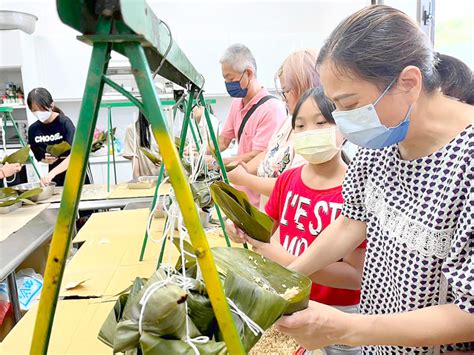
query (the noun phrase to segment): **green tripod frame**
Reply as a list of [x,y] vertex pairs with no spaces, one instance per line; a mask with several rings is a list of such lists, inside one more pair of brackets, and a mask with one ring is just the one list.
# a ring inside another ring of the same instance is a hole
[[[190,86],[192,91],[197,92],[203,85],[202,79],[181,50],[162,27],[162,23],[144,1],[136,0],[107,1],[101,0],[80,0],[72,2],[68,0],[57,0],[58,11],[62,21],[84,34],[80,39],[93,45],[93,49],[80,113],[71,153],[71,161],[66,175],[65,186],[48,258],[31,347],[31,354],[46,354],[48,348],[54,316],[70,243],[73,234],[74,218],[76,214],[84,180],[104,84],[113,82],[105,76],[111,51],[115,50],[129,58],[134,76],[142,98],[142,102],[130,95],[130,100],[136,104],[149,120],[172,185],[203,276],[211,303],[230,354],[241,354],[245,353],[232,317],[205,234],[200,222],[189,186],[174,143],[170,137],[159,99],[156,92],[150,69],[160,71],[160,75],[184,87]],[[198,99],[204,104],[202,93]],[[206,120],[210,123],[210,116],[206,113]]]

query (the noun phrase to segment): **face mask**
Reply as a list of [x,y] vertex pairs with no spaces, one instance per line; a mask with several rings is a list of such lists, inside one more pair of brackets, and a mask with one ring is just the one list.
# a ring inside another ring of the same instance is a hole
[[44,123],[51,115],[52,111],[50,110],[48,111],[39,111],[33,112],[33,114],[40,122]]
[[339,129],[347,140],[359,146],[374,149],[380,149],[400,142],[405,139],[409,125],[409,118],[412,107],[412,105],[409,106],[407,114],[400,124],[394,127],[387,127],[381,123],[375,108],[375,106],[385,95],[389,90],[395,81],[394,79],[374,103],[353,110],[345,111],[334,111],[333,116]]
[[300,155],[311,164],[320,164],[328,161],[336,155],[340,149],[337,147],[336,140],[336,126],[331,126],[333,127],[322,129],[317,129],[296,133],[293,136],[293,140],[295,152]]
[[242,79],[245,72],[241,76],[240,80],[231,82],[225,82],[226,88],[227,91],[230,96],[236,98],[242,98],[246,96],[248,91],[248,89],[247,88],[243,89],[240,84],[240,82]]

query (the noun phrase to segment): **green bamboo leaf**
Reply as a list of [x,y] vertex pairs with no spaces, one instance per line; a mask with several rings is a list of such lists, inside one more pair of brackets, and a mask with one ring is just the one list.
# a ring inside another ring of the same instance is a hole
[[247,249],[239,248],[216,247],[211,249],[218,271],[224,275],[227,279],[230,271],[245,279],[250,281],[264,289],[278,295],[288,301],[288,304],[284,311],[284,314],[290,314],[306,308],[308,304],[312,285],[311,280],[306,276],[296,272],[287,269],[279,264],[267,259],[256,253]]
[[273,226],[273,220],[265,214],[261,212],[251,204],[245,193],[241,192],[222,182],[217,182],[211,185],[211,193],[214,200],[219,206],[228,218],[233,222],[248,235],[254,239],[264,242],[270,242]]
[[145,156],[154,164],[157,165],[161,164],[161,158],[152,153],[151,151],[143,147],[140,147],[140,149]]
[[3,187],[5,188],[0,188],[0,200],[2,200],[10,197],[14,197],[18,196],[18,195],[17,191],[10,187]]
[[38,187],[24,192],[18,196],[18,198],[24,200],[29,199],[38,195],[42,193],[43,191],[44,190],[40,187]]
[[[195,355],[194,350],[185,342],[181,340],[177,340],[165,339],[150,332],[144,332],[140,339],[140,343],[143,355],[181,354],[182,355]],[[195,345],[200,354],[213,355],[224,355],[228,354],[226,346],[224,342],[216,342],[211,340],[204,344],[196,343]]]
[[[229,270],[224,284],[225,295],[234,302],[237,307],[264,330],[269,329],[281,316],[290,303],[279,295],[262,287],[256,287],[255,282],[247,277],[243,277],[236,272]],[[245,350],[248,351],[257,343],[262,334],[255,335],[245,323],[239,315],[232,314],[236,327]],[[218,331],[217,340],[223,340],[222,332]]]
[[[185,255],[184,253],[184,256],[187,262],[195,261],[196,259],[197,258],[193,257],[195,255],[195,251],[191,244],[185,240],[183,240],[183,243],[184,251],[186,251]],[[173,239],[173,243],[180,253],[182,252],[181,248],[180,247],[180,240],[178,237],[174,237]],[[190,254],[192,255],[187,255]]]
[[49,154],[55,157],[59,157],[63,155],[65,153],[70,151],[71,150],[71,146],[68,142],[64,141],[63,142],[56,144],[47,146],[46,151]]
[[30,145],[26,145],[26,146],[7,156],[3,159],[2,164],[8,163],[11,164],[19,163],[20,164],[25,164],[27,161],[29,157],[30,149]]
[[0,203],[0,207],[8,207],[13,205],[19,202],[20,202],[18,198],[11,198],[4,200],[1,202]]

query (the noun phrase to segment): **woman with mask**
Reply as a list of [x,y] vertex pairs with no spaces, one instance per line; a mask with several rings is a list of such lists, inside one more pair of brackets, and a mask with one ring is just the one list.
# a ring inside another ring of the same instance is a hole
[[276,180],[285,170],[303,165],[305,161],[301,156],[295,153],[291,137],[292,133],[291,116],[298,100],[304,92],[311,88],[319,86],[319,74],[316,67],[317,50],[307,49],[294,52],[287,57],[278,70],[275,76],[275,85],[286,105],[289,115],[278,130],[273,134],[266,150],[247,163],[242,163],[228,174],[230,182],[241,186],[245,186],[261,194],[260,209],[264,209],[265,204],[275,185]]
[[143,114],[139,112],[137,120],[126,129],[124,144],[124,148],[123,157],[132,161],[133,175],[134,179],[140,176],[157,176],[159,173],[159,165],[154,164],[151,160],[146,157],[141,148],[148,150],[154,155],[159,156],[159,150],[152,133],[150,124]]
[[[72,145],[75,129],[71,119],[66,116],[54,103],[51,94],[44,88],[39,87],[30,91],[27,98],[27,104],[30,110],[38,120],[31,125],[28,130],[28,142],[37,161],[39,161],[49,165],[49,173],[41,178],[41,183],[46,186],[53,180],[59,186],[63,186],[67,169],[70,161],[70,151],[58,158],[47,153],[46,149],[48,145],[58,144],[64,141]],[[86,176],[86,184],[90,181],[88,176]]]
[[367,248],[361,290],[360,315],[350,315],[312,301],[309,308],[279,321],[279,329],[310,349],[319,348],[331,343],[362,346],[365,354],[423,354],[456,351],[474,351],[474,237],[473,233],[474,107],[465,103],[466,97],[449,98],[441,92],[447,79],[443,61],[436,56],[423,32],[405,13],[387,6],[371,6],[358,11],[340,24],[332,33],[320,53],[318,61],[325,94],[337,105],[333,115],[340,131],[347,139],[362,147],[350,166],[343,185],[344,206],[340,217],[323,232],[301,257],[292,262],[289,267],[309,275],[316,273],[356,248],[366,238]]
[[[347,167],[343,159],[341,149],[343,138],[337,130],[331,112],[334,108],[324,95],[322,88],[313,88],[304,93],[295,107],[292,120],[294,133],[292,138],[295,151],[308,162],[302,166],[288,170],[278,177],[265,209],[266,213],[273,219],[275,232],[270,243],[259,242],[245,235],[232,224],[227,224],[228,235],[236,242],[247,242],[253,246],[256,252],[285,266],[299,258],[325,228],[336,220],[341,211],[343,200],[342,193],[342,183]],[[365,249],[365,242],[360,247],[348,253],[337,262],[310,276],[314,282],[311,293],[312,300],[333,306],[345,312],[356,313],[359,300],[359,293]],[[359,349],[336,346],[325,348],[326,354],[359,354]]]

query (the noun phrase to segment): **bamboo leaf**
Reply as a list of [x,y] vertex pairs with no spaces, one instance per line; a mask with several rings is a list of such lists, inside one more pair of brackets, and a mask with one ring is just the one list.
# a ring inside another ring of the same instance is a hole
[[308,304],[312,285],[311,279],[301,274],[287,269],[279,264],[267,259],[256,253],[246,249],[238,248],[217,247],[212,249],[215,262],[219,272],[228,277],[229,271],[231,271],[242,277],[255,283],[266,290],[276,294],[288,301],[288,305],[283,314],[290,314],[306,308]]
[[63,141],[63,142],[56,144],[52,145],[48,145],[46,148],[46,152],[51,155],[55,157],[59,157],[63,155],[65,153],[70,151],[71,150],[71,146],[67,141]]
[[273,223],[272,219],[265,214],[261,212],[250,203],[246,194],[233,188],[227,184],[220,182],[216,182],[211,185],[211,193],[214,200],[224,212],[227,217],[231,220],[241,229],[252,238],[264,242],[269,242],[272,235]]
[[21,164],[25,164],[27,161],[29,157],[30,149],[30,145],[26,145],[26,146],[7,156],[3,159],[2,164],[8,163],[11,164],[17,163]]
[[140,149],[145,156],[154,164],[157,165],[161,164],[161,158],[152,153],[151,151],[143,147],[140,147]]
[[0,200],[2,200],[6,198],[13,197],[15,197],[19,194],[13,188],[9,187],[3,187],[5,188],[0,188]]
[[24,192],[18,196],[18,198],[24,200],[29,199],[38,195],[42,193],[43,191],[44,190],[40,187],[38,187]]

